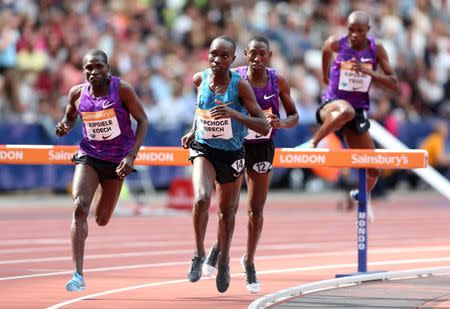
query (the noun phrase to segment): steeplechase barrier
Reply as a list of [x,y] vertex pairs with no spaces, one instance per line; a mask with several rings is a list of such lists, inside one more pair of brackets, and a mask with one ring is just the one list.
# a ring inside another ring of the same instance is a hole
[[[367,217],[367,168],[390,169],[407,169],[424,168],[428,166],[428,153],[424,150],[403,150],[399,151],[382,149],[369,150],[365,149],[348,149],[332,150],[326,149],[276,148],[273,167],[296,168],[330,167],[339,168],[359,168],[359,187],[357,221],[358,272],[354,274],[362,274],[367,273],[367,256],[368,240]],[[40,165],[55,164],[64,165],[73,164],[70,160],[79,147],[75,146],[30,145],[0,145],[0,164],[17,164],[24,165],[33,164]],[[188,150],[178,147],[150,147],[142,146],[135,161],[135,165],[162,166],[185,166],[190,165],[188,159]]]

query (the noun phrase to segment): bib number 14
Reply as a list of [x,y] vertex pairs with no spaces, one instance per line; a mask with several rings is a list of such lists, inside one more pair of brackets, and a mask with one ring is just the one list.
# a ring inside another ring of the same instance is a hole
[[237,160],[231,165],[233,169],[237,171],[237,172],[241,172],[244,167],[245,163],[245,159],[241,159]]

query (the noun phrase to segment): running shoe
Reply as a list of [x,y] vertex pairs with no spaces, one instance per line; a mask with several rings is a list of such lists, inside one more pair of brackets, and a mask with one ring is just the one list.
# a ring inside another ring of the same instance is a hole
[[[353,204],[353,208],[356,209],[358,204],[358,199],[359,191],[358,189],[354,189],[349,192],[349,197]],[[367,217],[369,221],[370,222],[374,222],[375,217],[373,209],[370,202],[370,196],[367,200],[366,210],[367,212]]]
[[354,189],[350,191],[348,197],[349,197],[348,201],[347,210],[351,211],[355,209],[357,207],[358,201],[358,195],[359,191],[358,189]]
[[205,260],[205,257],[201,257],[195,256],[192,259],[191,265],[190,269],[188,273],[188,278],[190,282],[196,282],[201,278],[202,274],[202,266]]
[[218,266],[218,270],[216,278],[216,286],[218,291],[222,293],[224,293],[229,288],[230,282],[230,274],[229,265],[223,266],[218,263],[217,266]]
[[207,277],[211,277],[216,274],[217,270],[217,263],[219,252],[219,248],[218,248],[216,243],[214,243],[211,248],[209,252],[203,265],[202,271],[203,275]]
[[70,281],[66,284],[66,290],[70,292],[73,291],[82,291],[86,289],[86,286],[84,278],[78,272],[74,272],[73,276]]
[[256,272],[254,264],[248,265],[245,264],[245,254],[241,257],[240,263],[242,268],[245,273],[245,282],[247,290],[252,293],[258,293],[260,290],[260,284],[257,279],[256,276]]

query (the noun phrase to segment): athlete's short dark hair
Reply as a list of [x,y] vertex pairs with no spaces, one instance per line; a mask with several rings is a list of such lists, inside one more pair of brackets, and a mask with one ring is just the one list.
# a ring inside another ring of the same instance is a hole
[[256,42],[260,42],[265,44],[269,50],[270,48],[269,42],[265,37],[258,35],[254,35],[256,36],[251,37],[248,42],[248,44],[249,44],[254,41]]
[[236,44],[234,40],[230,37],[226,35],[222,35],[216,38],[217,39],[221,39],[226,41],[230,43],[231,45],[232,43],[233,51],[234,53],[236,50]]
[[103,51],[99,49],[91,49],[86,53],[86,57],[87,55],[100,56],[102,57],[105,64],[108,64],[108,59],[107,54]]

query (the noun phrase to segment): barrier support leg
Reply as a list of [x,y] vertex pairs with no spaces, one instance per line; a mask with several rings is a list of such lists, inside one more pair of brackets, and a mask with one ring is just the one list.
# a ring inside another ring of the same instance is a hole
[[359,188],[358,199],[357,222],[357,238],[358,260],[358,273],[367,273],[367,249],[368,245],[367,240],[368,240],[367,217],[367,181],[366,172],[367,172],[365,168],[359,168]]
[[358,261],[358,271],[354,273],[342,274],[336,274],[335,276],[336,278],[348,276],[365,274],[372,273],[377,273],[382,271],[367,271],[367,250],[368,246],[367,209],[368,198],[367,187],[367,168],[360,168],[358,172],[359,188],[358,198],[357,221],[357,239]]

